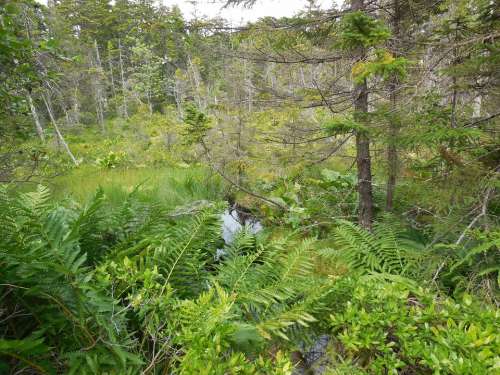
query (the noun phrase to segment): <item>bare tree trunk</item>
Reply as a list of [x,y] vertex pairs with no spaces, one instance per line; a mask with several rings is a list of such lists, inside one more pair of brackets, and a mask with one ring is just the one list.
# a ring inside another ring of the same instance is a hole
[[453,89],[451,101],[451,116],[450,120],[451,126],[452,128],[456,128],[457,125],[456,120],[457,97],[458,95],[457,88],[457,81],[456,77],[452,77],[452,85]]
[[247,92],[248,110],[249,114],[253,109],[253,97],[251,69],[248,66],[249,63],[245,60],[244,61],[245,79],[245,83],[247,87]]
[[147,97],[149,113],[150,117],[153,115],[153,107],[151,97],[151,92],[149,89],[147,92]]
[[[105,133],[104,118],[104,101],[102,93],[101,82],[104,76],[103,71],[101,64],[100,56],[97,42],[95,39],[94,44],[96,56],[96,71],[97,73],[93,83],[94,87],[96,103],[96,113],[99,124],[102,132]],[[92,58],[91,63],[92,65]]]
[[479,94],[474,98],[473,103],[473,118],[478,118],[481,116],[482,98],[481,94]]
[[[372,176],[371,171],[370,140],[365,131],[358,131],[356,134],[356,156],[359,200],[358,205],[358,223],[366,229],[371,230],[372,226],[373,216]],[[365,121],[366,113],[368,113],[368,89],[366,79],[363,82],[354,84],[353,96],[355,116],[355,120],[361,122]],[[364,10],[364,0],[352,0],[352,11]],[[360,48],[357,52],[357,60],[361,61],[365,58],[366,52],[364,48]]]
[[301,66],[299,71],[300,75],[300,78],[301,86],[303,89],[307,88],[307,83],[306,85],[304,70],[302,66]]
[[124,116],[127,120],[128,118],[128,112],[126,94],[126,86],[125,81],[123,64],[122,51],[121,41],[119,38],[118,42],[119,48],[119,54],[120,72],[122,88],[123,102],[123,108]]
[[152,93],[153,89],[152,74],[152,67],[151,60],[147,56],[144,61],[147,67],[148,84],[147,85],[146,96],[148,107],[150,118],[153,114],[153,107],[152,98],[153,94]]
[[80,122],[80,111],[78,99],[78,87],[76,83],[75,82],[75,87],[73,97],[73,106],[72,110],[75,124]]
[[114,78],[113,66],[111,58],[111,54],[108,47],[108,56],[107,61],[108,59],[108,65],[110,73],[111,91],[114,98],[116,96],[116,92]]
[[[451,110],[450,121],[452,129],[457,127],[457,122],[456,113],[458,101],[458,95],[457,80],[456,76],[452,76],[452,88],[453,88],[451,100]],[[452,65],[458,63],[458,54],[456,46],[453,50],[453,56]],[[455,37],[453,42],[456,43],[458,39],[458,23],[457,26],[455,33],[454,32]]]
[[29,92],[27,96],[32,116],[35,124],[35,128],[38,135],[42,142],[45,143],[45,138],[42,126],[41,125],[38,114],[36,111],[36,107],[34,106],[34,102]]
[[[94,92],[96,105],[96,117],[102,132],[104,133],[105,132],[104,123],[104,119],[102,103],[101,94],[98,80],[100,79],[99,75],[95,77],[92,84]],[[91,61],[91,66],[93,66],[93,64]],[[98,70],[98,66],[96,69]]]
[[240,92],[240,101],[238,111],[238,119],[237,136],[236,153],[236,157],[238,161],[237,172],[238,170],[237,179],[237,185],[241,185],[243,178],[242,155],[243,157],[242,146],[242,136],[243,128],[242,107],[243,107],[241,91]]
[[74,164],[78,167],[78,162],[72,153],[61,132],[60,131],[53,114],[50,99],[49,97],[42,94],[42,98],[44,102],[48,112],[50,118],[55,130],[57,137],[59,141],[63,146],[66,151]]
[[175,75],[175,80],[173,90],[174,88],[174,96],[178,113],[179,118],[183,118],[182,102],[183,96],[181,84],[180,79],[176,76]]
[[[198,70],[191,60],[190,56],[188,56],[188,60],[190,71],[191,69],[191,74],[192,80],[194,84],[195,98],[198,108],[205,109],[206,107],[205,103],[202,99],[201,90],[201,81]],[[189,70],[188,68],[188,72],[189,74]]]

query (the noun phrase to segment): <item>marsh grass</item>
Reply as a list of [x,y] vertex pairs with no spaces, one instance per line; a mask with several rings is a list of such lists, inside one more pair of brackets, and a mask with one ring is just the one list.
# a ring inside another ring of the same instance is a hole
[[85,202],[92,196],[99,187],[103,188],[109,202],[113,205],[119,205],[135,188],[139,199],[148,202],[157,202],[167,207],[172,207],[202,199],[215,201],[223,198],[223,186],[219,178],[211,173],[208,169],[201,166],[190,166],[185,168],[176,166],[157,168],[109,169],[98,168],[94,166],[82,166],[68,174],[57,178],[51,183],[51,189],[57,199],[72,198],[79,202]]

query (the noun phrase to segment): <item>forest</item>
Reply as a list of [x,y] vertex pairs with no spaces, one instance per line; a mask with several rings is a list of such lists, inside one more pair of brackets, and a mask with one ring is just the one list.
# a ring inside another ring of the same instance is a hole
[[[303,8],[290,18],[272,15],[236,26],[230,19],[182,14],[180,8],[152,0],[0,0],[0,374],[223,375],[500,374],[500,8],[495,0],[333,0],[328,8],[313,0],[303,0]],[[223,0],[220,7],[256,9],[274,1]]]

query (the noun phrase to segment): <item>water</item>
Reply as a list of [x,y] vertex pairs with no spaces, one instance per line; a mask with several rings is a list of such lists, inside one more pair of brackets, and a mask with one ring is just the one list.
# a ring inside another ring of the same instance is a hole
[[245,227],[250,233],[255,234],[259,233],[263,228],[262,224],[254,217],[241,214],[237,209],[230,209],[232,210],[227,210],[221,215],[222,223],[222,236],[226,244],[228,245],[232,243],[237,233]]
[[[249,233],[256,234],[263,230],[263,227],[259,220],[252,216],[241,213],[235,209],[228,209],[221,215],[222,225],[221,227],[222,237],[226,245],[230,245],[233,241],[238,232],[245,228]],[[216,261],[228,253],[224,249],[217,249],[214,257]]]

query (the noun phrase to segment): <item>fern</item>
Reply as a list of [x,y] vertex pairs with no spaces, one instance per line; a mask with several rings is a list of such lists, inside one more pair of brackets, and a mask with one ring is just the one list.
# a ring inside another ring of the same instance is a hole
[[164,283],[173,286],[181,295],[194,296],[200,292],[205,280],[208,276],[206,266],[213,260],[216,249],[216,243],[220,237],[220,224],[218,215],[211,210],[207,210],[194,217],[190,217],[174,225],[169,221],[164,221],[148,228],[141,228],[134,238],[137,245],[123,249],[121,244],[117,245],[118,250],[112,251],[114,261],[128,257],[131,261],[141,265],[140,269],[150,269],[156,266],[164,278]]
[[443,261],[444,269],[440,276],[445,286],[458,290],[483,288],[483,290],[476,290],[489,299],[495,301],[499,301],[500,291],[500,232],[496,231],[491,231],[484,235],[483,239],[471,247],[462,247],[455,249],[449,259]]
[[378,223],[374,226],[373,232],[369,232],[353,223],[346,221],[339,221],[334,233],[334,240],[338,248],[334,250],[330,249],[321,250],[321,255],[327,258],[331,258],[340,259],[353,269],[363,272],[377,272],[393,274],[408,274],[417,264],[421,255],[421,246],[411,241],[399,239],[394,230],[387,225]]
[[[1,217],[0,264],[1,304],[15,310],[17,301],[22,301],[22,315],[14,317],[16,326],[24,326],[23,333],[12,330],[11,325],[0,323],[0,328],[9,344],[0,355],[17,356],[16,340],[30,340],[35,332],[41,332],[45,352],[26,346],[25,359],[35,358],[38,364],[47,363],[58,371],[82,374],[109,373],[131,374],[156,368],[169,373],[192,374],[210,368],[213,373],[229,373],[236,365],[250,373],[272,373],[272,363],[254,362],[243,354],[278,341],[302,342],[327,315],[325,311],[332,287],[331,281],[315,273],[312,239],[300,240],[293,236],[271,240],[242,231],[231,245],[225,247],[223,259],[215,260],[216,250],[222,246],[220,215],[223,206],[211,205],[173,219],[160,205],[141,203],[133,192],[119,208],[111,211],[101,189],[85,206],[52,204],[47,189],[40,188],[35,192],[12,197],[4,189],[0,191],[0,206],[6,213]],[[16,369],[26,362],[19,358]]]
[[[21,194],[14,198],[7,198],[5,190],[1,192],[1,204],[14,232],[9,236],[0,238],[0,263],[5,265],[0,273],[1,303],[5,306],[13,306],[12,299],[22,301],[23,311],[16,325],[24,327],[22,336],[6,326],[3,330],[5,337],[25,340],[25,335],[40,329],[45,332],[47,345],[57,344],[60,356],[64,357],[64,352],[77,350],[88,347],[89,354],[93,351],[101,351],[101,357],[113,362],[108,368],[122,367],[111,359],[116,356],[115,346],[120,342],[124,349],[129,345],[123,330],[121,335],[116,335],[114,329],[118,326],[125,327],[121,318],[111,317],[110,313],[114,308],[114,301],[108,298],[98,286],[90,282],[92,276],[86,264],[86,255],[80,248],[80,227],[85,228],[84,221],[90,222],[95,210],[78,213],[71,209],[49,204],[49,194],[46,188],[39,187],[36,192]],[[61,332],[72,332],[67,339],[62,340],[57,335]],[[50,353],[46,353],[46,358],[38,358],[39,362],[49,361]],[[16,356],[15,348],[11,346],[8,356]],[[129,360],[124,366],[131,365]]]
[[[457,261],[452,264],[448,272],[450,275],[457,274],[465,267],[470,268],[475,262],[477,265],[477,258],[482,255],[483,259],[482,266],[475,270],[478,274],[485,275],[491,272],[498,271],[500,267],[498,261],[500,245],[500,235],[498,235],[491,240],[480,244],[470,249],[466,250],[464,255],[460,257]],[[489,255],[491,259],[487,259]]]
[[54,368],[50,362],[44,358],[49,352],[49,347],[44,344],[44,339],[33,335],[33,336],[25,338],[21,340],[10,340],[0,339],[0,355],[5,355],[21,362],[33,370],[41,374],[46,374],[55,373]]
[[[314,240],[305,240],[300,243],[293,243],[290,238],[285,238],[268,242],[263,239],[255,243],[253,251],[249,248],[256,238],[248,233],[242,232],[233,245],[228,248],[226,260],[219,266],[213,281],[225,287],[235,298],[236,305],[245,318],[245,322],[254,324],[255,328],[264,338],[271,339],[274,335],[288,340],[290,335],[300,327],[306,328],[311,323],[316,321],[314,314],[320,311],[322,306],[320,302],[328,292],[322,288],[329,283],[325,280],[314,277],[311,248]],[[287,250],[289,246],[293,246],[291,250]]]

